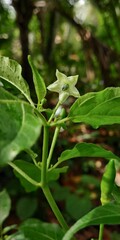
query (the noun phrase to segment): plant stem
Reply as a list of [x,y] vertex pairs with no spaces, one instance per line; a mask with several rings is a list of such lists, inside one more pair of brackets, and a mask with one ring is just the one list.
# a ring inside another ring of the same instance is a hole
[[61,213],[55,201],[54,200],[54,199],[50,191],[48,186],[47,185],[44,189],[43,187],[43,191],[46,198],[49,204],[57,219],[63,229],[63,230],[67,231],[68,230],[68,226]]
[[60,130],[60,126],[56,127],[53,138],[50,150],[49,155],[47,161],[47,167],[48,169],[51,161],[51,160],[54,149],[58,135]]
[[[43,143],[42,162],[41,177],[41,179],[42,189],[45,196],[48,202],[54,213],[60,224],[65,231],[69,229],[68,228],[67,224],[62,215],[54,199],[55,198],[53,198],[48,186],[47,185],[47,165],[48,149],[48,128],[49,130],[48,126],[44,126],[44,130]],[[55,139],[53,142],[53,146],[52,149],[53,149],[55,143]],[[52,151],[54,150],[50,150]],[[51,157],[51,154],[50,155]]]
[[43,135],[44,134],[43,138],[43,142],[42,157],[42,161],[41,176],[41,181],[42,187],[46,186],[47,180],[47,165],[48,149],[48,142],[49,138],[48,140],[49,135],[48,128],[49,130],[48,126],[44,126],[44,131]]
[[98,240],[102,240],[103,238],[104,225],[105,224],[100,224],[99,235],[99,236]]
[[66,122],[70,120],[70,118],[68,117],[64,118],[60,120],[58,120],[57,122],[53,122],[49,125],[52,127],[58,125],[59,125]]
[[36,186],[41,187],[41,183],[34,180],[30,177],[23,171],[17,166],[13,163],[11,162],[9,163],[8,164],[17,172],[24,178],[33,185]]
[[55,113],[60,105],[60,104],[59,100],[58,102],[54,109],[53,110],[53,111],[48,121],[49,124],[52,120],[55,114]]

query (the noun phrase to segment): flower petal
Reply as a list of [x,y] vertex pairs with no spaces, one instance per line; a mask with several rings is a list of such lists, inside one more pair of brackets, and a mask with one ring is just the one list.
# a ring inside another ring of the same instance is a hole
[[58,94],[61,90],[61,85],[58,79],[57,81],[56,81],[48,86],[47,89],[54,92],[58,92]]
[[70,86],[71,84],[75,86],[78,80],[78,75],[73,75],[75,76],[69,76],[68,79]]
[[67,77],[66,75],[60,72],[58,71],[60,70],[56,70],[56,76],[58,81],[60,81],[60,83],[63,87],[63,83],[64,84],[68,82]]
[[69,95],[73,96],[77,98],[81,95],[80,94],[76,87],[72,86],[70,86],[69,91]]

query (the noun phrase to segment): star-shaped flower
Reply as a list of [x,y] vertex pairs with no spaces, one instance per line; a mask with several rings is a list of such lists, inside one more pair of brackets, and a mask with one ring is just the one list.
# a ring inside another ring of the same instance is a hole
[[56,73],[57,81],[56,81],[52,84],[50,84],[47,88],[48,90],[59,93],[59,100],[61,104],[66,101],[66,100],[69,96],[73,96],[77,98],[80,96],[79,92],[75,86],[77,82],[78,78],[78,75],[72,76],[67,77],[66,75],[62,73],[57,70],[56,69]]

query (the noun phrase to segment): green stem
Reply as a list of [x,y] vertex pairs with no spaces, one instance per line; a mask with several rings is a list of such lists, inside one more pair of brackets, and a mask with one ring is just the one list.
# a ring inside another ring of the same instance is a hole
[[17,166],[13,163],[11,162],[9,163],[8,164],[16,171],[24,178],[33,185],[39,187],[41,187],[41,183],[34,180],[30,177],[23,171]]
[[39,156],[30,149],[26,149],[25,152],[27,152],[30,156],[32,158],[33,162],[37,168],[41,169],[41,168],[36,160],[36,157]]
[[104,225],[105,224],[100,224],[99,235],[99,236],[98,240],[102,240],[103,238]]
[[61,213],[55,201],[54,200],[54,199],[47,185],[44,189],[43,187],[43,191],[46,198],[52,210],[56,217],[62,228],[66,231],[68,230],[68,226]]
[[48,126],[44,126],[44,131],[43,142],[42,157],[42,161],[41,176],[41,181],[42,187],[46,186],[47,180],[47,164],[48,150],[48,142],[49,138],[48,140],[49,135],[48,128],[49,130]]
[[[48,149],[48,128],[49,130],[48,126],[44,126],[44,130],[43,143],[42,162],[41,177],[41,179],[42,189],[45,196],[48,202],[54,213],[60,224],[66,232],[67,229],[68,231],[68,227],[67,224],[64,219],[56,203],[53,198],[48,186],[47,185],[47,165]],[[54,142],[53,146],[55,144]]]
[[53,165],[50,169],[50,170],[54,169],[59,166],[62,162],[59,162],[59,161]]
[[61,103],[60,104],[59,100],[53,111],[48,121],[49,124],[52,120],[57,110]]
[[57,140],[60,129],[60,126],[56,127],[53,138],[50,150],[49,155],[47,161],[47,166],[49,169],[49,167],[51,160],[53,152],[55,147],[56,141]]
[[68,117],[64,118],[62,120],[58,120],[57,122],[53,122],[49,125],[52,127],[58,125],[59,125],[66,122],[70,120],[70,118]]

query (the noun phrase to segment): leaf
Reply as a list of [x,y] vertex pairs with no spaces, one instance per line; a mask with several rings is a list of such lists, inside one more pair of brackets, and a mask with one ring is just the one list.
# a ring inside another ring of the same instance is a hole
[[53,191],[52,192],[53,196],[56,201],[66,201],[69,197],[70,193],[70,189],[67,187],[66,186],[62,187],[59,185],[57,181],[56,182],[52,182],[51,187],[51,188]]
[[86,186],[92,185],[98,188],[99,186],[100,188],[100,180],[94,176],[93,176],[86,174],[82,174],[81,179],[81,183],[84,185],[88,185]]
[[67,232],[64,236],[62,240],[70,240],[76,232],[88,226],[94,225],[105,224],[120,224],[120,204],[110,203],[103,206],[100,206],[94,209],[77,221]]
[[11,201],[9,196],[6,190],[2,190],[4,191],[0,192],[0,227],[4,221],[8,216],[10,212],[11,205]]
[[11,237],[7,239],[9,240],[28,240],[28,237],[27,239],[21,231],[18,231],[16,232],[9,236]]
[[17,229],[17,225],[15,224],[12,225],[4,227],[2,231],[2,235],[4,235],[8,233],[9,231]]
[[8,162],[13,160],[19,152],[25,149],[29,148],[34,144],[38,137],[39,136],[42,124],[38,117],[37,118],[34,114],[34,110],[31,106],[26,103],[21,101],[7,100],[0,100],[0,165],[2,165],[8,163]]
[[31,104],[33,107],[34,105],[32,101],[30,96],[29,87],[27,83],[23,78],[21,74],[22,69],[20,65],[15,61],[10,59],[7,57],[0,56],[0,77],[4,80],[8,82],[18,89],[26,98]]
[[103,148],[97,145],[90,143],[80,143],[76,144],[74,148],[70,150],[66,150],[62,152],[61,156],[58,158],[58,162],[62,162],[73,158],[80,157],[101,157],[105,158],[109,160],[111,159],[115,159],[119,161],[120,161],[120,158],[114,154],[110,151],[106,150]]
[[33,75],[33,79],[36,92],[38,100],[38,104],[40,104],[41,100],[44,99],[44,98],[46,94],[46,87],[43,79],[40,75],[38,71],[34,65],[32,61],[31,56],[28,56],[28,60],[32,70]]
[[20,230],[24,233],[25,237],[29,240],[40,240],[38,239],[45,240],[61,240],[64,234],[62,230],[57,224],[45,223],[40,221],[36,219],[28,219],[20,226]]
[[120,204],[120,187],[119,187],[116,185],[115,184],[112,191],[112,195],[116,202]]
[[91,210],[92,206],[92,204],[90,198],[86,197],[81,198],[78,196],[74,194],[69,194],[66,201],[66,209],[68,213],[69,213],[72,218],[73,219],[77,220],[81,217],[83,216]]
[[87,124],[89,124],[95,128],[97,128],[102,125],[119,124],[120,122],[120,107],[119,109],[120,103],[120,87],[111,87],[99,92],[96,92],[88,93],[80,97],[72,106],[69,113],[68,117],[74,122],[83,122]]
[[37,209],[38,206],[38,202],[36,198],[34,197],[35,198],[31,197],[23,197],[19,199],[17,203],[16,209],[17,215],[20,219],[21,220],[23,220],[29,218],[29,217],[33,216],[33,215]]
[[[32,163],[21,160],[16,160],[15,159],[14,164],[18,167],[30,177],[37,182],[40,182],[41,180],[41,170]],[[61,173],[63,173],[67,171],[68,167],[63,167],[61,168],[57,168],[47,172],[47,181],[49,182],[54,181],[58,179]],[[29,192],[34,191],[39,187],[35,186],[29,182],[18,173],[19,172],[14,171],[14,172],[16,176],[17,177],[18,177],[22,185],[28,193]]]
[[66,165],[65,167],[52,169],[49,171],[48,170],[47,176],[47,180],[48,182],[53,181],[57,181],[55,180],[59,179],[61,173],[67,173],[65,172],[69,169],[68,168]]
[[[18,167],[30,177],[34,180],[38,182],[42,181],[41,180],[41,170],[38,168],[33,164],[32,163],[21,160],[16,160],[15,159],[14,164]],[[38,187],[34,185],[29,182],[17,172],[14,169],[14,172],[16,176],[20,181],[22,186],[25,188],[26,192],[31,192],[37,190]]]
[[9,92],[8,91],[1,87],[0,88],[0,100],[17,100],[17,98]]

